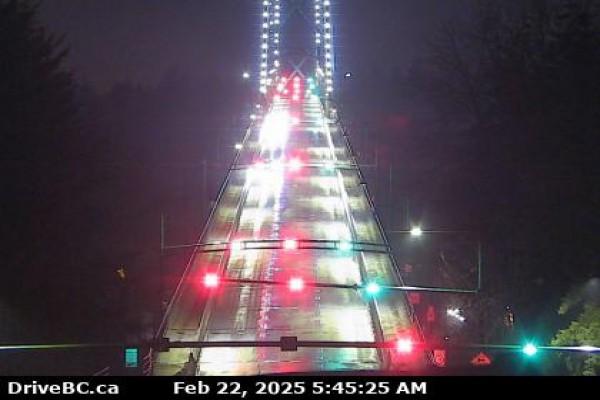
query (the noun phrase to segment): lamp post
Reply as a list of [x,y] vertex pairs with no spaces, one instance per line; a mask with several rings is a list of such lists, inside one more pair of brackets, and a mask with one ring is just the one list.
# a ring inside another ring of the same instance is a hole
[[410,231],[410,235],[413,237],[421,237],[423,234],[423,232],[421,228],[419,227],[413,227]]
[[[482,246],[480,241],[477,241],[477,253],[476,255],[477,281],[475,289],[460,289],[431,287],[416,287],[412,290],[418,290],[436,292],[474,293],[478,293],[482,287]],[[442,230],[425,230],[420,226],[414,226],[407,230],[399,230],[387,231],[388,234],[394,234],[409,235],[411,238],[421,240],[430,235],[437,234],[437,235],[442,234],[446,235],[455,234],[465,234],[469,233],[465,231],[449,230],[450,231]]]

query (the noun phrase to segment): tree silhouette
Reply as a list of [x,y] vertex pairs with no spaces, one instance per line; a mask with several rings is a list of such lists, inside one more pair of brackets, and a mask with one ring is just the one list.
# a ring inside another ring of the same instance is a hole
[[[558,311],[560,315],[576,314],[567,328],[559,330],[550,343],[553,346],[569,347],[576,346],[593,346],[600,342],[600,280],[596,278],[588,281],[585,285],[577,287],[565,296]],[[600,374],[600,355],[580,352],[560,352],[553,359],[561,370],[565,370],[571,375],[579,375],[596,376]]]
[[18,304],[22,315],[33,314],[35,320],[52,307],[61,291],[61,282],[75,280],[69,274],[70,257],[67,248],[76,247],[68,231],[74,222],[70,205],[76,197],[73,188],[80,175],[74,166],[79,132],[75,123],[74,85],[70,73],[62,66],[68,51],[61,40],[48,32],[36,22],[37,6],[29,1],[13,0],[0,0],[0,106],[0,143],[3,153],[0,171],[2,198],[0,237],[3,243],[0,251],[2,296],[10,304]]
[[[443,25],[432,39],[428,56],[414,67],[407,81],[401,82],[417,108],[430,110],[412,144],[407,142],[407,153],[419,154],[427,169],[444,180],[438,184],[436,196],[445,200],[443,214],[468,215],[464,228],[479,234],[486,250],[484,266],[484,292],[492,285],[500,304],[514,306],[518,311],[519,328],[541,324],[548,329],[549,321],[540,321],[540,316],[552,314],[565,284],[570,284],[592,272],[597,264],[597,232],[600,227],[600,220],[596,211],[600,189],[597,178],[599,172],[597,128],[600,121],[600,2],[583,0],[530,0],[516,3],[482,0],[477,2],[469,18]],[[433,190],[416,182],[411,195]],[[426,184],[432,186],[432,179],[427,174]],[[532,302],[532,298],[545,300]]]

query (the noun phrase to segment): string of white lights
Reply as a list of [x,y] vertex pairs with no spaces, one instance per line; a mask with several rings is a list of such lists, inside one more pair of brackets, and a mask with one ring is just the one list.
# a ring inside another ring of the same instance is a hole
[[261,46],[260,75],[260,92],[264,94],[268,93],[268,87],[274,83],[278,74],[280,65],[281,19],[282,13],[281,4],[281,0],[261,0],[262,8],[262,23]]
[[[261,0],[262,8],[262,26],[260,72],[260,92],[266,95],[269,87],[277,82],[281,66],[281,31],[283,10],[282,9],[283,0]],[[314,0],[315,18],[315,41],[317,57],[317,75],[326,91],[327,95],[331,95],[334,90],[334,81],[335,61],[334,56],[332,10],[331,0]]]
[[281,8],[281,0],[274,0],[274,8],[272,16],[272,20],[273,26],[272,25],[273,43],[272,47],[273,49],[273,63],[272,68],[270,72],[271,77],[269,77],[269,85],[273,82],[278,73],[280,66],[280,62],[281,20],[282,11]]
[[326,90],[329,96],[334,91],[333,80],[333,76],[335,67],[335,63],[333,54],[333,32],[332,13],[331,0],[315,0],[315,18],[316,30],[315,43],[317,47],[317,53],[319,62],[317,74],[323,76]]
[[271,26],[271,0],[262,0],[262,6],[261,46],[260,50],[261,52],[260,69],[260,93],[267,94],[268,76],[268,70],[269,50]]

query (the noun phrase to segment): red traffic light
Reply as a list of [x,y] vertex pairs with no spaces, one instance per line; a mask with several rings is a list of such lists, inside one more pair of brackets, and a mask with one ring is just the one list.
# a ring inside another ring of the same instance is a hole
[[218,275],[214,273],[209,273],[205,275],[203,279],[203,283],[206,288],[213,289],[218,287],[220,282],[220,279]]
[[413,350],[414,345],[412,339],[408,338],[401,338],[396,341],[396,350],[400,353],[407,354],[412,352]]
[[287,250],[294,250],[298,249],[298,241],[293,239],[288,239],[283,242],[283,248]]
[[289,287],[292,292],[299,292],[303,290],[304,288],[304,282],[302,278],[291,278],[289,282]]

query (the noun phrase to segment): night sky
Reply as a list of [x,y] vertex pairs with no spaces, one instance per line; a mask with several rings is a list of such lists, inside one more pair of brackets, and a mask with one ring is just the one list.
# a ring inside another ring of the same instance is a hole
[[[69,66],[73,68],[81,82],[90,84],[95,90],[106,91],[115,83],[125,81],[137,84],[152,85],[160,81],[166,71],[173,69],[188,73],[201,73],[217,69],[235,80],[243,70],[256,70],[258,57],[258,30],[260,17],[257,13],[256,1],[243,0],[43,0],[42,5],[42,19],[53,32],[65,35],[65,41],[71,48]],[[428,35],[439,22],[463,13],[472,1],[466,0],[345,0],[336,9],[338,64],[339,70],[349,70],[359,73],[370,71],[377,64],[397,65],[405,69],[422,51]]]

